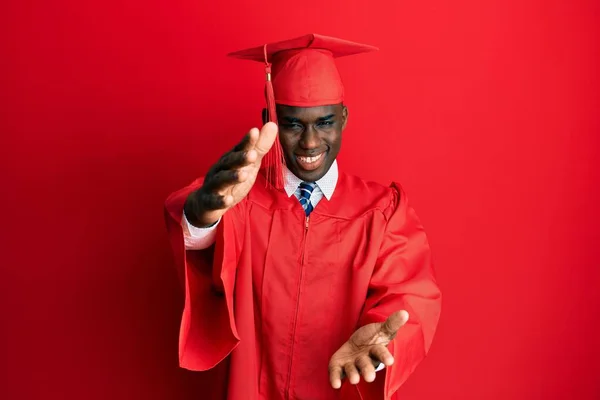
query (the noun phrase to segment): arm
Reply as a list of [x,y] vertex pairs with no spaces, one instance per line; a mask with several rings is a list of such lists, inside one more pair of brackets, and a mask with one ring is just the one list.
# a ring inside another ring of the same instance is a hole
[[[399,310],[406,310],[409,316],[408,321],[397,332],[395,337],[388,347],[396,362],[387,368],[383,390],[385,399],[389,399],[408,378],[424,358],[429,350],[437,327],[441,309],[441,293],[436,283],[429,244],[423,228],[415,212],[409,205],[405,194],[399,186],[394,184],[392,188],[392,200],[387,211],[388,220],[385,236],[381,246],[377,263],[369,285],[369,292],[359,326],[385,321],[391,315]],[[369,392],[377,389],[374,387],[364,390]],[[382,393],[377,393],[379,399]],[[362,392],[365,385],[361,385]]]
[[213,368],[229,354],[237,345],[239,338],[233,314],[233,298],[235,269],[236,263],[231,261],[238,257],[242,238],[245,208],[243,200],[225,214],[215,233],[215,246],[202,250],[190,251],[185,248],[182,224],[183,206],[187,197],[201,186],[203,181],[199,180],[170,195],[165,204],[165,219],[178,274],[184,290],[185,300],[180,329],[179,342],[179,362],[181,367],[192,370],[203,371]]
[[[423,359],[430,347],[440,314],[441,296],[434,277],[429,247],[425,233],[414,211],[408,205],[406,197],[399,187],[393,185],[389,205],[384,211],[386,224],[377,259],[369,284],[367,296],[357,329],[351,337],[331,358],[329,367],[331,386],[346,391],[358,390],[364,400],[390,399]],[[375,371],[373,365],[380,362],[386,366],[385,378],[375,380]],[[345,375],[350,383],[358,386],[354,389],[347,385],[342,386],[342,379]]]
[[[188,369],[204,371],[217,365],[236,347],[239,341],[233,310],[234,289],[237,263],[240,254],[245,222],[245,198],[256,180],[262,158],[273,144],[277,135],[276,125],[268,122],[260,132],[254,128],[232,151],[225,154],[211,169],[205,179],[199,179],[188,186],[170,195],[165,204],[165,217],[176,265],[185,290],[185,303],[181,323],[179,347],[180,366]],[[189,228],[186,219],[195,227],[207,227],[219,222],[214,231],[215,247],[191,252],[186,245],[184,229]]]

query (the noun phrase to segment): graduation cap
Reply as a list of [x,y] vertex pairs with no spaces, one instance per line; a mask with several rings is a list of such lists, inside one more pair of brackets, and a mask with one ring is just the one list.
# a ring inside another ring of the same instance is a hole
[[[335,58],[379,50],[375,47],[332,37],[315,34],[309,34],[293,39],[277,42],[231,53],[229,57],[265,63],[266,75],[266,82],[265,91],[269,120],[277,123],[275,104],[302,107],[310,107],[339,104],[344,101],[344,89],[341,78],[335,63]],[[284,162],[282,150],[278,139],[263,160],[263,164],[268,170],[267,180],[277,188],[283,188],[283,179],[282,166]]]

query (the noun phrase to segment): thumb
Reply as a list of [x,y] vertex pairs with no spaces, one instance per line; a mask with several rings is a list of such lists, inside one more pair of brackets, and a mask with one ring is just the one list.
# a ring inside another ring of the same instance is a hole
[[259,160],[269,151],[275,142],[278,134],[278,126],[272,122],[268,122],[261,128],[258,139],[255,145],[255,149],[258,155]]
[[406,324],[409,318],[408,312],[404,310],[400,310],[390,315],[385,322],[381,325],[381,332],[392,340],[396,335],[397,331],[404,325]]

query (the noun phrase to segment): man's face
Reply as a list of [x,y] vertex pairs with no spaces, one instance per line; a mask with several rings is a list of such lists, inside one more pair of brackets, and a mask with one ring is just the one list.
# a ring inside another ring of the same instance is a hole
[[348,113],[347,108],[341,104],[334,105],[313,107],[298,107],[278,105],[276,110],[279,126],[279,137],[287,166],[293,174],[304,181],[311,182],[317,181],[325,175],[336,158],[341,146],[342,133],[346,125]]

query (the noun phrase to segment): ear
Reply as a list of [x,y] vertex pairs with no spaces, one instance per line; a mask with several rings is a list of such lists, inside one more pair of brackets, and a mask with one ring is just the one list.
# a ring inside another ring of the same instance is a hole
[[349,112],[347,107],[344,105],[343,104],[342,117],[342,131],[345,129],[347,124]]
[[262,119],[263,125],[267,123],[269,119],[268,114],[268,110],[265,108],[263,108],[262,111]]

